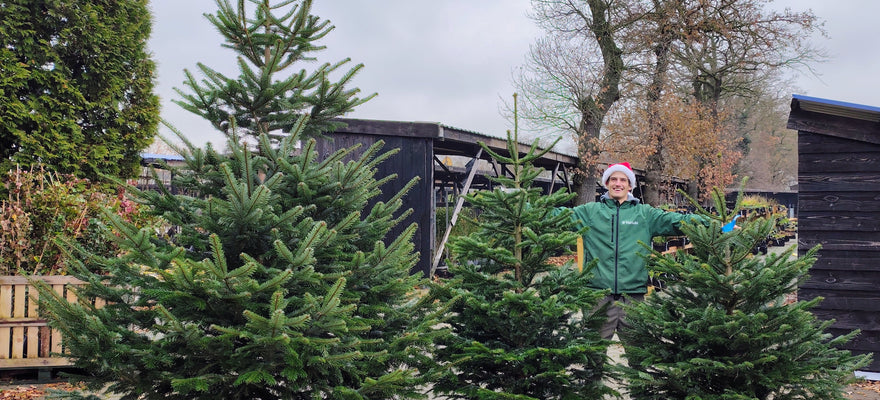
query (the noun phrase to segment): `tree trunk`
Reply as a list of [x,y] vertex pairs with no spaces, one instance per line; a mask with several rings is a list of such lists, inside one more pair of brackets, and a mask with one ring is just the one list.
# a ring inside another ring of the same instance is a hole
[[604,69],[600,84],[600,89],[596,95],[578,99],[577,107],[581,114],[581,120],[579,128],[579,168],[582,180],[577,186],[578,204],[596,201],[596,183],[599,179],[597,163],[600,149],[596,146],[600,137],[601,126],[605,116],[611,107],[620,97],[620,91],[619,87],[624,65],[622,57],[622,51],[615,41],[614,27],[609,20],[609,13],[610,3],[606,0],[587,0],[590,10],[593,23],[590,29],[599,46],[603,59]]
[[656,206],[661,204],[660,191],[662,185],[663,167],[665,161],[663,154],[667,132],[662,120],[659,109],[664,87],[666,83],[670,62],[670,50],[676,34],[676,30],[672,25],[673,18],[664,14],[664,10],[674,14],[675,13],[663,7],[662,2],[654,1],[655,9],[660,13],[656,18],[659,25],[657,29],[658,39],[652,48],[655,56],[655,62],[651,77],[651,82],[647,90],[647,98],[649,135],[653,136],[656,140],[655,152],[647,157],[645,169],[645,174],[642,184],[642,201],[648,204]]
[[[596,184],[600,179],[598,172],[597,162],[599,151],[596,144],[599,138],[601,122],[601,118],[604,118],[604,113],[599,114],[588,107],[582,110],[581,127],[581,134],[579,135],[578,152],[579,156],[577,176],[576,182],[577,204],[582,204],[595,201],[597,194],[597,188]],[[596,115],[602,115],[597,118]]]
[[690,197],[699,201],[700,195],[700,186],[698,177],[696,177],[688,181],[687,186],[687,192]]
[[[654,206],[658,206],[664,202],[660,195],[660,190],[662,183],[662,176],[661,169],[657,168],[648,168],[642,181],[641,189],[642,202]],[[648,164],[654,163],[653,158],[660,158],[660,151],[649,157]]]
[[[625,65],[623,59],[623,50],[617,45],[617,36],[626,25],[635,22],[627,19],[626,9],[613,0],[585,0],[581,2],[561,1],[549,1],[537,7],[540,20],[553,22],[550,31],[568,38],[574,33],[583,36],[583,40],[595,41],[602,55],[602,66],[596,65],[590,56],[589,64],[581,64],[579,60],[573,64],[558,68],[557,59],[567,59],[564,55],[550,56],[553,62],[545,64],[543,55],[538,57],[532,52],[534,62],[538,64],[540,70],[546,70],[550,76],[550,80],[537,86],[538,98],[547,95],[546,86],[560,88],[560,92],[551,96],[553,102],[563,99],[563,107],[576,112],[581,121],[572,121],[565,118],[564,126],[577,136],[578,165],[573,178],[573,190],[577,195],[577,204],[595,201],[598,165],[602,149],[599,144],[600,132],[605,115],[620,97],[620,84]],[[586,78],[580,71],[585,68],[595,70],[596,78]],[[578,73],[569,73],[570,67]],[[545,115],[536,118],[545,121]],[[569,23],[577,26],[573,31]],[[561,25],[555,27],[557,18]],[[546,112],[557,113],[551,110],[542,110]],[[584,3],[589,8],[584,10]],[[617,17],[624,18],[617,22]]]
[[596,182],[598,182],[600,178],[598,174],[598,169],[594,163],[585,164],[580,162],[579,169],[585,172],[578,175],[575,184],[575,190],[577,194],[576,203],[577,205],[595,201],[598,194]]

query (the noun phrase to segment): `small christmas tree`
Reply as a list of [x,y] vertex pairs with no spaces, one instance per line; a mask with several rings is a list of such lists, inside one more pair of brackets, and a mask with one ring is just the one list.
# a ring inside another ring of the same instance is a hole
[[[632,328],[625,332],[625,352],[631,368],[624,373],[632,399],[843,399],[843,387],[853,379],[853,371],[869,362],[869,356],[856,356],[835,347],[850,340],[857,332],[838,337],[823,333],[831,322],[819,322],[808,310],[821,299],[804,302],[785,301],[806,278],[809,268],[815,261],[816,247],[799,258],[792,257],[793,247],[779,254],[756,256],[751,253],[754,245],[769,235],[775,224],[773,217],[746,221],[730,232],[723,232],[717,220],[708,226],[688,224],[682,227],[694,246],[691,254],[680,252],[672,256],[653,255],[651,269],[672,279],[665,290],[647,297],[645,302],[632,305],[626,311]],[[727,213],[722,193],[716,189],[713,196],[721,220],[728,221],[739,211],[739,199],[732,213]]]
[[531,164],[549,150],[538,150],[536,140],[527,154],[519,154],[516,129],[507,136],[508,157],[482,146],[495,160],[510,166],[512,177],[493,178],[501,187],[467,196],[467,200],[478,210],[479,215],[474,222],[480,227],[476,233],[454,239],[451,243],[450,271],[455,279],[434,287],[443,297],[455,300],[446,321],[451,328],[452,336],[439,341],[435,357],[448,368],[445,375],[434,384],[434,392],[453,398],[479,399],[506,398],[528,399],[597,398],[612,391],[601,382],[609,373],[606,354],[608,344],[598,333],[605,316],[592,311],[604,293],[586,288],[588,272],[581,272],[571,261],[560,267],[548,261],[575,243],[578,233],[575,229],[569,212],[557,212],[557,208],[572,199],[573,195],[561,191],[545,196],[533,183],[540,171]]

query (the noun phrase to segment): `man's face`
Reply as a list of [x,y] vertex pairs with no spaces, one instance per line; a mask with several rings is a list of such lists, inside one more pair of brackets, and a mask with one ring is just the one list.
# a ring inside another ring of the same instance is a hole
[[631,190],[630,183],[625,173],[618,171],[616,171],[611,174],[606,183],[608,189],[609,197],[620,202],[627,200],[629,191]]

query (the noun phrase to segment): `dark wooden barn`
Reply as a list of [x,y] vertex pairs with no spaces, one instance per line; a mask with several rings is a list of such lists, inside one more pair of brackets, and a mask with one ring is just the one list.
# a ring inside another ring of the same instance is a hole
[[[420,272],[430,277],[439,264],[445,240],[437,237],[435,225],[436,207],[452,200],[450,206],[460,209],[460,194],[475,189],[491,188],[492,183],[487,179],[488,174],[496,176],[508,173],[506,166],[493,163],[477,142],[483,142],[494,151],[507,155],[506,140],[435,123],[386,121],[354,119],[339,119],[347,125],[317,143],[317,149],[324,157],[339,149],[359,144],[365,149],[380,140],[384,141],[384,150],[399,148],[399,152],[379,166],[378,177],[397,173],[397,178],[383,186],[383,194],[378,201],[395,194],[415,176],[420,180],[403,199],[403,208],[414,212],[390,234],[395,235],[414,222],[419,226],[414,238],[416,249],[420,254],[419,262],[413,272]],[[534,164],[547,170],[547,176],[539,182],[546,192],[551,192],[563,187],[570,187],[568,177],[576,161],[574,157],[556,152],[550,152]],[[457,165],[448,161],[452,158],[463,158],[466,162]],[[529,147],[524,145],[519,147],[524,153]]]
[[807,249],[821,244],[817,262],[810,271],[811,277],[799,287],[798,297],[805,300],[821,296],[825,298],[813,311],[821,319],[835,319],[830,332],[838,335],[858,328],[863,332],[845,347],[855,353],[875,353],[874,362],[865,370],[880,372],[880,108],[794,95],[787,127],[798,131],[799,160],[798,199],[798,254],[803,255]]

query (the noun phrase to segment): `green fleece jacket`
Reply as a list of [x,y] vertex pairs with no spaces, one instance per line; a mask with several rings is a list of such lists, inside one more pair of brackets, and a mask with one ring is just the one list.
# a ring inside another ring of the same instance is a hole
[[693,220],[697,223],[706,223],[706,218],[693,214],[683,214],[665,211],[642,203],[633,196],[621,204],[605,195],[599,201],[585,204],[571,208],[573,212],[572,218],[577,221],[577,228],[590,227],[583,237],[584,245],[584,259],[587,263],[594,259],[598,259],[598,265],[593,271],[594,276],[588,286],[598,289],[611,289],[611,294],[634,293],[646,293],[648,276],[644,254],[649,252],[639,241],[649,245],[653,236],[681,235],[679,228],[682,221]]

